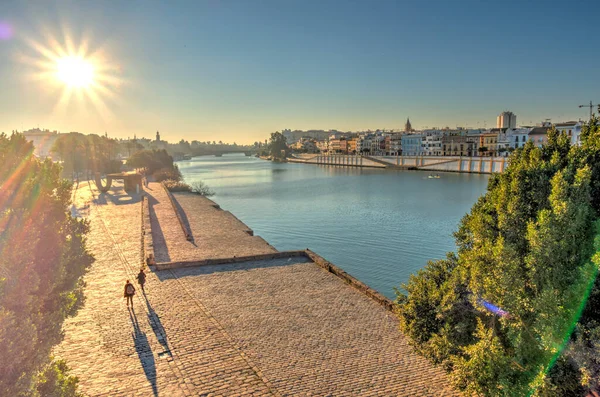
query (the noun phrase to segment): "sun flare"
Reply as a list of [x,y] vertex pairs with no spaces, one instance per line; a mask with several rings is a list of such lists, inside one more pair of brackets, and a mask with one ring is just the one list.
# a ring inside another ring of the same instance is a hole
[[53,111],[63,115],[74,109],[70,106],[84,106],[77,109],[92,109],[104,119],[109,120],[112,116],[111,108],[122,102],[119,97],[121,86],[126,83],[121,76],[121,66],[110,57],[108,49],[105,45],[94,44],[89,37],[85,35],[76,40],[68,33],[68,29],[62,27],[62,37],[57,37],[47,32],[42,33],[37,40],[30,37],[23,37],[27,45],[26,49],[18,54],[19,61],[27,68],[26,77],[40,84],[45,95],[55,100]]
[[56,77],[61,81],[70,87],[85,88],[91,85],[94,80],[94,68],[92,63],[80,57],[72,56],[69,56],[58,59],[56,62]]

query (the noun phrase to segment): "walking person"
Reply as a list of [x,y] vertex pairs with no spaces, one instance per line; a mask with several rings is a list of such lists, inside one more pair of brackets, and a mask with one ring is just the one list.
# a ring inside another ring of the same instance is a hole
[[131,306],[133,309],[133,297],[135,293],[135,287],[131,284],[129,280],[127,280],[124,289],[124,296],[127,300],[127,307],[129,307],[131,301]]
[[141,268],[137,276],[137,280],[141,287],[142,291],[144,291],[145,293],[144,287],[146,279],[146,275],[143,268]]

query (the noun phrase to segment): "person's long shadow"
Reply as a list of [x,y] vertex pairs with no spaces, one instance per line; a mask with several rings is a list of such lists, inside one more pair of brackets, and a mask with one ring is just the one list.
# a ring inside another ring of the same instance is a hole
[[170,350],[168,346],[167,336],[159,317],[154,310],[149,302],[144,290],[142,290],[142,294],[144,297],[147,308],[148,314],[148,319],[154,333],[159,343],[160,343],[164,350],[162,354],[170,354]]
[[146,377],[151,384],[154,396],[158,396],[156,370],[156,366],[153,354],[146,335],[141,329],[134,311],[130,308],[129,313],[134,330],[132,334],[134,345],[143,369]]
[[166,239],[163,233],[161,226],[154,208],[158,201],[152,194],[148,194],[148,206],[151,223],[151,230],[153,239],[153,243],[155,248],[155,258],[157,262],[170,262],[171,260],[166,242]]

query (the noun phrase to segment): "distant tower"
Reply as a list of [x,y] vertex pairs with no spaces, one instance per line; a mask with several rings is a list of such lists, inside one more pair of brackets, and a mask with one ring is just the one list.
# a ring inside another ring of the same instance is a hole
[[516,128],[516,115],[510,111],[503,111],[497,118],[497,128]]
[[156,142],[160,142],[161,141],[160,136],[160,134],[158,130],[156,133]]
[[409,118],[407,118],[407,121],[405,125],[405,132],[411,132],[412,130],[412,128]]

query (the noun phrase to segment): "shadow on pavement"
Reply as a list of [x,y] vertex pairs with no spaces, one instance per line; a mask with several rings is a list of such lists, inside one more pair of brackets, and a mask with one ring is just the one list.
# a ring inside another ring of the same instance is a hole
[[[176,194],[173,194],[174,201],[176,206],[177,210],[179,213],[186,229],[191,237],[191,239],[190,243],[197,247],[197,245],[195,242],[192,229],[189,220],[185,211],[181,206],[178,200],[177,199]],[[180,193],[183,194],[187,194],[185,193]]]
[[146,335],[140,328],[135,312],[131,309],[129,312],[130,317],[134,330],[132,336],[135,348],[146,377],[151,384],[154,396],[158,396],[157,381],[157,376],[155,360]]
[[254,269],[288,266],[307,263],[312,263],[311,259],[301,256],[294,257],[258,260],[235,263],[227,263],[211,265],[192,266],[172,269],[171,271],[159,270],[154,272],[161,281],[178,278],[182,279],[188,277],[194,277],[216,273],[242,271],[246,271]]
[[148,319],[154,333],[157,339],[163,348],[166,353],[170,354],[170,350],[168,344],[166,333],[158,315],[156,313],[152,307],[144,291],[142,289],[142,293],[147,307],[148,315]]
[[155,256],[155,260],[158,262],[170,262],[171,260],[166,242],[166,239],[155,211],[154,207],[159,201],[152,195],[148,193],[148,207],[150,216],[151,224],[151,229],[153,240]]

